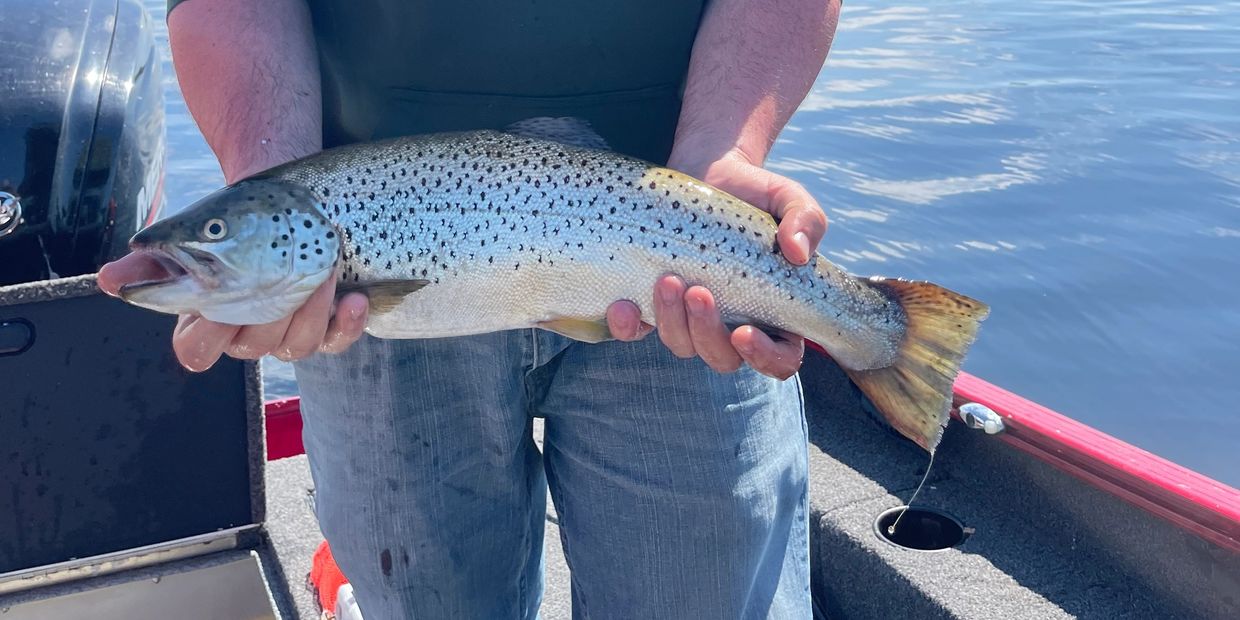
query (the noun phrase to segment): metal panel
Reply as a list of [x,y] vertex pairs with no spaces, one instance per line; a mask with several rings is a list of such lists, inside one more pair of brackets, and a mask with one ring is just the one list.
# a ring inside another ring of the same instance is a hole
[[118,572],[205,555],[239,547],[239,535],[259,530],[259,526],[253,525],[240,528],[196,536],[141,548],[69,561],[0,575],[0,595],[55,585],[81,579],[98,577]]
[[45,620],[75,618],[89,618],[93,620],[131,620],[137,618],[174,618],[181,620],[275,620],[279,618],[265,587],[262,572],[255,555],[246,558],[205,568],[140,580],[13,606],[3,613],[5,620]]

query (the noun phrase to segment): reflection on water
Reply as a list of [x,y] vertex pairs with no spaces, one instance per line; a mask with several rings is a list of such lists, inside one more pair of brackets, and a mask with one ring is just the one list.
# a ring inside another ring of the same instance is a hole
[[[834,50],[819,80],[773,151],[769,166],[804,183],[821,201],[833,221],[822,250],[854,272],[931,279],[989,302],[994,310],[965,369],[1100,429],[1234,485],[1239,485],[1240,377],[1240,226],[1240,8],[1234,3],[1187,5],[1170,2],[946,2],[931,7],[860,1],[846,3]],[[222,178],[169,79],[169,204],[185,205],[218,185]],[[295,390],[286,365],[268,365],[269,396]],[[147,2],[162,28],[162,3]]]

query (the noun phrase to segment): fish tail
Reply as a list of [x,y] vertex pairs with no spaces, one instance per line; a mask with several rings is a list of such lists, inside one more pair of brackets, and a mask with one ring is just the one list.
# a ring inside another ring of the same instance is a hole
[[866,281],[900,304],[907,318],[906,332],[892,363],[886,367],[864,370],[844,370],[896,430],[933,454],[940,441],[948,420],[953,397],[953,386],[966,352],[974,341],[982,320],[990,313],[986,304],[928,282],[873,278]]

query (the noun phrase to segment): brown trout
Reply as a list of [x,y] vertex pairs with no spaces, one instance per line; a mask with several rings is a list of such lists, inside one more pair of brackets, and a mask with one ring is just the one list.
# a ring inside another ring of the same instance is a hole
[[126,285],[120,295],[131,304],[167,313],[197,314],[217,322],[240,325],[269,323],[291,314],[323,281],[337,273],[339,292],[363,291],[371,300],[367,332],[381,338],[450,337],[521,328],[543,328],[589,344],[611,339],[605,319],[606,307],[618,300],[632,300],[652,325],[655,280],[670,272],[712,291],[725,322],[783,329],[822,345],[898,431],[933,453],[948,418],[954,378],[988,308],[985,304],[928,282],[854,277],[818,254],[802,267],[783,258],[776,242],[777,223],[769,214],[688,175],[608,151],[588,133],[537,121],[506,131],[480,131],[414,136],[334,148],[266,171],[216,191],[182,211],[139,232],[130,245],[161,260],[170,273],[166,279]]

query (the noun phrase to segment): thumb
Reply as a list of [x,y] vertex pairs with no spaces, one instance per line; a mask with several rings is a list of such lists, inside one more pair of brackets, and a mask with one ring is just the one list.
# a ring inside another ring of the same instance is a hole
[[772,174],[773,178],[769,186],[769,210],[779,222],[777,237],[781,250],[786,258],[794,264],[806,264],[816,251],[827,229],[828,223],[825,213],[814,198],[800,184],[785,177]]

